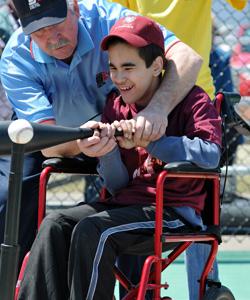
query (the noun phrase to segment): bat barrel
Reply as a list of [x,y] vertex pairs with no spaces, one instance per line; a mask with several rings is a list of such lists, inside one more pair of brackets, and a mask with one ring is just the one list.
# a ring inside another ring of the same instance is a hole
[[[48,147],[51,147],[60,144],[78,139],[82,139],[90,137],[93,135],[93,129],[83,128],[73,128],[60,126],[40,124],[35,123],[31,123],[34,133],[33,137],[29,143],[25,144],[24,152],[26,153],[38,151]],[[2,121],[0,124],[0,155],[5,155],[11,153],[11,148],[12,142],[8,134],[8,127],[13,122],[7,121]]]
[[[24,145],[24,153],[28,153],[37,151],[60,144],[79,139],[82,139],[90,137],[93,135],[94,131],[93,129],[79,127],[75,128],[60,126],[52,125],[38,124],[33,122],[29,122],[33,129],[33,138],[29,142]],[[11,122],[12,121],[0,121],[0,155],[6,155],[11,153],[11,148],[12,142],[8,134],[8,129],[11,124],[19,120]],[[116,131],[115,136],[122,135],[123,133],[119,131]]]

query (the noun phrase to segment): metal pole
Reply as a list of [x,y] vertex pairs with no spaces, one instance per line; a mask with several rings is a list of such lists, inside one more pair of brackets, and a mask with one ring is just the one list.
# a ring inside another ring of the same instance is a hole
[[17,281],[19,250],[18,239],[21,199],[22,185],[23,171],[24,149],[24,144],[19,144],[13,143],[11,153],[12,154],[11,161],[9,181],[9,191],[6,212],[4,240],[3,244],[1,244],[0,271],[0,300],[10,300],[14,299],[16,281]]

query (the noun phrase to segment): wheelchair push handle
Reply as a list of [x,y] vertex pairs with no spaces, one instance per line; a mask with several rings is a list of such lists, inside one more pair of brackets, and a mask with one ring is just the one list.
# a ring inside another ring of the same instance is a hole
[[[33,136],[29,142],[25,143],[24,148],[24,152],[26,153],[38,151],[48,147],[51,147],[60,144],[78,139],[82,139],[87,138],[92,136],[94,131],[93,129],[85,128],[73,128],[61,126],[53,125],[38,124],[33,122],[29,122],[25,122],[30,124],[30,129],[33,130]],[[11,139],[8,133],[8,128],[15,122],[19,122],[20,120],[12,121],[0,121],[0,155],[5,155],[11,153],[11,148],[12,142],[16,142]],[[16,134],[22,134],[23,128],[19,127]],[[123,135],[123,132],[119,131],[116,131],[115,136]]]

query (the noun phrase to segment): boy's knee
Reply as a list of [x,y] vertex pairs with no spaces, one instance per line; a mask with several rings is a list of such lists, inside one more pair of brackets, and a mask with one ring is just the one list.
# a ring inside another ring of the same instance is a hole
[[61,213],[57,212],[53,212],[49,213],[44,219],[43,222],[52,222],[59,223],[60,221],[63,217],[63,215]]
[[96,247],[96,245],[100,239],[101,233],[102,235],[102,231],[99,227],[98,224],[95,219],[88,217],[87,217],[76,225],[73,231],[72,238],[72,243],[79,246],[82,245],[89,247],[89,248]]
[[88,217],[86,217],[86,218],[78,223],[75,227],[73,233],[74,236],[76,237],[80,236],[84,234],[90,237],[94,234],[95,234],[97,228],[95,223],[93,219]]
[[62,229],[64,222],[65,224],[65,219],[63,215],[61,213],[55,212],[53,212],[46,216],[42,222],[39,232],[51,232],[55,231],[55,232]]

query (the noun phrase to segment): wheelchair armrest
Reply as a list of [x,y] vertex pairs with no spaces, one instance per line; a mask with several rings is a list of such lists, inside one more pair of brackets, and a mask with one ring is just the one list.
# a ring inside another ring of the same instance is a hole
[[44,161],[41,168],[45,168],[49,166],[53,168],[54,171],[59,173],[61,172],[65,173],[78,174],[88,174],[93,175],[97,174],[96,168],[97,164],[97,159],[91,159],[87,158],[87,159],[77,157],[71,158],[60,158],[54,157],[56,158],[51,158]]
[[214,169],[208,169],[202,168],[194,164],[189,161],[178,161],[180,162],[175,162],[169,163],[164,166],[164,170],[174,173],[210,173],[220,173],[221,171],[219,167],[218,167]]

